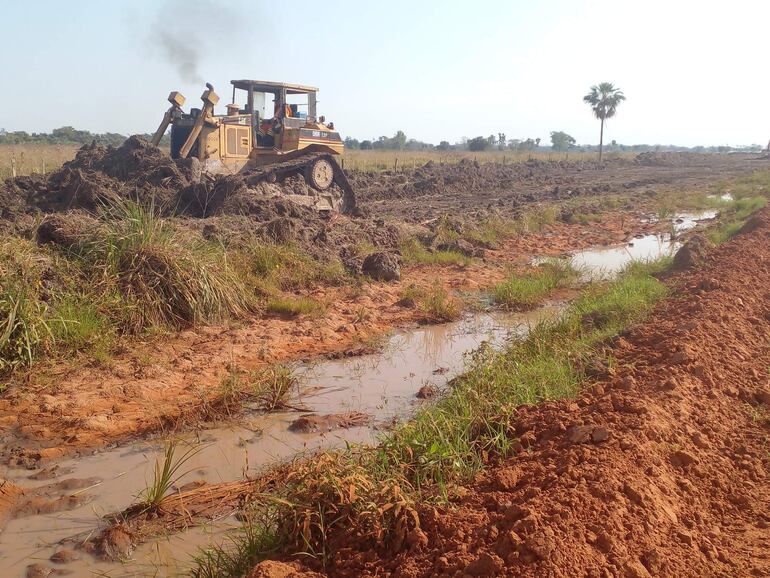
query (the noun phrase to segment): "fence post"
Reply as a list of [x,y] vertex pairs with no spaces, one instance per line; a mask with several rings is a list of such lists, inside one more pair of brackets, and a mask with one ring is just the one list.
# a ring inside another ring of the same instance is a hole
[[12,177],[15,178],[17,177],[16,168],[16,160],[14,155],[12,155],[11,160],[11,169]]
[[397,170],[398,162],[398,157],[395,157],[394,162],[394,172],[398,171]]

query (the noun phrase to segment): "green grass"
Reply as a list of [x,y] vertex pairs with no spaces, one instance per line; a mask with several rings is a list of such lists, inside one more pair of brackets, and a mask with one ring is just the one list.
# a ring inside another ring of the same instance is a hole
[[417,238],[410,238],[401,243],[400,249],[403,261],[406,264],[454,265],[466,265],[472,262],[470,258],[456,251],[436,250],[428,250]]
[[742,176],[732,181],[721,183],[717,190],[720,195],[728,193],[732,195],[734,199],[738,200],[750,197],[761,196],[770,196],[770,170],[758,170],[749,175]]
[[130,324],[134,330],[139,331],[155,326],[177,328],[190,324],[211,322],[234,316],[242,316],[253,309],[254,305],[245,286],[230,265],[223,247],[186,236],[156,214],[153,207],[144,207],[130,201],[120,201],[104,209],[101,216],[107,227],[107,235],[94,241],[83,251],[83,258],[95,269],[103,269],[103,278],[106,284],[116,283],[126,302],[131,304]]
[[522,226],[524,232],[535,233],[542,231],[546,225],[552,224],[556,221],[557,211],[555,207],[544,207],[532,210],[524,214],[520,219]]
[[708,238],[712,243],[717,245],[726,242],[738,233],[745,223],[749,216],[767,205],[767,198],[759,196],[757,197],[748,197],[740,198],[730,202],[728,208],[724,210],[720,213],[720,221],[719,225],[708,233]]
[[319,302],[309,298],[285,295],[268,298],[265,304],[265,309],[267,313],[275,314],[279,315],[296,316],[321,313],[324,308],[323,304]]
[[90,349],[110,342],[114,336],[115,326],[108,317],[99,310],[98,304],[93,302],[87,295],[65,294],[55,307],[55,316],[50,323],[51,333],[55,341],[64,344],[67,348],[78,351]]
[[399,292],[399,299],[397,303],[402,306],[412,308],[417,306],[426,295],[426,291],[420,287],[419,287],[414,284],[410,284]]
[[461,318],[462,312],[461,307],[457,300],[443,287],[440,281],[436,281],[430,289],[422,293],[418,298],[420,307],[425,316],[434,322],[447,322]]
[[254,241],[236,250],[235,259],[239,270],[249,285],[256,288],[258,293],[265,295],[274,294],[277,290],[288,291],[305,289],[318,284],[337,286],[350,282],[351,278],[338,260],[322,264],[297,247],[290,245],[273,244],[260,241]]
[[166,444],[163,460],[156,460],[153,473],[153,479],[141,495],[142,507],[146,510],[157,510],[161,508],[164,500],[174,485],[185,475],[190,472],[181,470],[187,462],[193,458],[202,448],[198,447],[191,447],[187,449],[180,455],[176,455],[177,443],[172,441]]
[[193,559],[194,566],[189,575],[193,578],[211,578],[240,577],[248,574],[258,562],[265,559],[272,553],[276,552],[280,544],[276,527],[277,521],[271,511],[263,509],[263,515],[257,520],[248,517],[241,530],[231,535],[225,544],[212,546],[199,552]]
[[520,234],[523,230],[523,225],[521,221],[494,216],[486,218],[482,220],[464,232],[464,238],[475,245],[480,245],[491,248],[495,247],[502,241]]
[[50,345],[53,339],[50,323],[50,295],[43,280],[56,262],[55,258],[46,251],[41,250],[31,241],[17,237],[8,236],[0,240],[0,374],[8,373],[19,367],[30,364],[38,357],[39,353]]
[[524,310],[533,308],[544,300],[554,289],[573,285],[579,278],[580,272],[573,267],[569,260],[559,259],[550,259],[539,265],[535,270],[525,273],[513,273],[503,282],[493,287],[492,292],[495,302],[504,307],[516,310]]
[[35,296],[30,293],[28,287],[18,284],[3,286],[0,290],[0,372],[5,373],[23,365],[31,364],[36,357],[41,346],[51,334],[50,327],[46,318],[46,305]]

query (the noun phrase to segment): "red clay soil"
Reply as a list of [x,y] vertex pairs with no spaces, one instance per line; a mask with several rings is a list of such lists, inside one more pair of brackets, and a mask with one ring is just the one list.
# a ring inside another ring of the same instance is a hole
[[658,306],[647,322],[614,341],[612,353],[618,368],[603,380],[588,384],[579,399],[522,407],[510,428],[520,441],[518,453],[489,469],[458,493],[459,497],[450,509],[421,505],[421,524],[428,540],[415,541],[412,550],[395,554],[373,549],[346,535],[332,538],[339,545],[327,571],[332,577],[388,576],[410,578],[434,576],[587,577],[721,577],[770,576],[770,241],[770,211],[765,210],[750,230],[710,253],[699,270],[683,272],[670,280],[675,295]]

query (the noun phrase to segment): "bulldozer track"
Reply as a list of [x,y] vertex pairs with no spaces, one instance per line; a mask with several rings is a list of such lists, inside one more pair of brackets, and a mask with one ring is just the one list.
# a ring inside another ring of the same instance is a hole
[[306,170],[316,161],[322,159],[327,161],[332,165],[334,172],[333,183],[342,191],[340,213],[352,213],[356,207],[356,196],[353,188],[340,165],[331,153],[316,153],[306,155],[286,161],[271,164],[268,166],[251,168],[243,172],[247,184],[252,186],[262,182],[280,182],[292,176],[300,176],[304,178]]

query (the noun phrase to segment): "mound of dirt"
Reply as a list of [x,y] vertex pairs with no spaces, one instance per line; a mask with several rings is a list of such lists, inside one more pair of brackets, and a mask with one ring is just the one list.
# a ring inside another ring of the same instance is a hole
[[376,280],[387,281],[395,281],[400,279],[401,275],[400,259],[396,254],[382,251],[370,254],[363,261],[362,268],[362,272],[367,275]]
[[[197,160],[190,160],[179,163],[142,137],[135,135],[130,137],[118,147],[102,147],[92,143],[81,148],[76,155],[75,159],[65,164],[67,168],[97,171],[123,182],[146,183],[167,188],[178,189],[189,185],[189,177],[194,171],[194,164]],[[189,173],[183,175],[183,169]]]
[[665,167],[673,167],[689,165],[707,165],[712,159],[713,155],[699,153],[685,152],[657,152],[649,151],[638,154],[633,160],[634,164],[641,166],[656,167],[656,166]]
[[674,257],[674,270],[683,270],[699,266],[704,262],[710,245],[707,239],[703,235],[697,234],[691,237],[677,252]]
[[[770,422],[767,368],[770,364],[770,311],[767,288],[770,283],[770,212],[764,211],[758,228],[709,252],[701,268],[689,270],[670,279],[675,296],[659,305],[647,321],[613,342],[611,353],[617,364],[605,379],[586,386],[577,399],[522,406],[510,417],[509,436],[516,438],[513,456],[500,461],[466,486],[449,493],[455,496],[452,507],[420,506],[420,526],[428,538],[420,547],[396,553],[343,532],[330,538],[337,550],[325,572],[334,577],[512,576],[530,578],[545,576],[617,577],[769,576],[767,541],[770,524],[770,456],[766,450]],[[720,279],[718,286],[704,291],[704,280]]]

